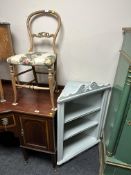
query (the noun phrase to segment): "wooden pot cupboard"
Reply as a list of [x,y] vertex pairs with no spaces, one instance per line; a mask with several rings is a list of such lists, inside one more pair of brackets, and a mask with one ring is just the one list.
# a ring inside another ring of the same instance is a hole
[[56,112],[52,112],[51,108],[51,104],[49,100],[49,92],[33,91],[32,89],[32,91],[28,89],[19,89],[19,99],[18,105],[14,106],[12,104],[13,100],[12,89],[10,85],[7,85],[3,87],[6,92],[5,95],[6,102],[2,103],[0,103],[0,132],[6,131],[10,131],[14,133],[15,136],[19,138],[20,142],[20,146],[22,149],[24,156],[25,160],[27,160],[28,156],[26,150],[27,149],[29,149],[46,153],[50,154],[52,158],[53,166],[57,165],[56,164],[56,157],[55,130],[55,126]]
[[107,115],[107,119],[105,127],[104,138],[103,142],[100,147],[100,155],[104,155],[101,158],[101,164],[100,175],[131,175],[131,28],[123,28],[123,41],[122,48],[120,52],[120,55],[117,69],[113,87],[112,92],[109,108]]

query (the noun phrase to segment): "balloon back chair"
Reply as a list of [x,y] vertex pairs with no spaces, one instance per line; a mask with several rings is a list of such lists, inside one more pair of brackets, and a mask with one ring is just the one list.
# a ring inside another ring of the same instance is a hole
[[[29,37],[30,45],[29,51],[27,53],[15,55],[8,58],[7,61],[9,63],[13,90],[14,94],[14,100],[13,105],[17,105],[17,87],[28,88],[39,90],[49,90],[50,92],[50,96],[52,108],[52,110],[55,110],[54,93],[56,89],[57,85],[56,77],[57,65],[57,57],[56,44],[56,40],[61,24],[61,19],[59,15],[55,11],[49,10],[41,10],[32,13],[28,16],[27,21],[26,23]],[[33,24],[37,24],[33,22],[40,17],[45,17],[45,16],[49,17],[53,17],[53,19],[55,19],[57,23],[56,31],[53,33],[43,32],[37,33],[33,33],[32,26]],[[51,44],[52,51],[50,52],[46,52],[34,51],[35,38],[45,39],[45,41],[48,39],[52,39],[52,46]],[[32,70],[34,78],[30,82],[22,83],[18,81],[18,76],[22,75],[28,72]],[[48,86],[41,86],[38,82],[38,74],[46,74],[48,77]],[[29,66],[31,67],[27,70],[17,73],[15,73],[15,66],[17,65],[24,65]],[[39,66],[42,67],[43,65],[43,69],[44,71],[46,67],[46,69],[48,71],[42,72],[39,71],[35,68]]]

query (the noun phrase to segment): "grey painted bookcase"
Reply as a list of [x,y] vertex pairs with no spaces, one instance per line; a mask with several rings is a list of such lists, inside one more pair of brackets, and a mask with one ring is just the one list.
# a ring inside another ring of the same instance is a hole
[[80,153],[90,148],[100,142],[100,139],[105,120],[105,116],[107,108],[108,98],[110,90],[110,85],[98,85],[97,83],[93,82],[82,83],[80,82],[73,82],[74,81],[67,83],[67,84],[62,92],[58,98],[58,105],[57,128],[57,164],[60,165],[74,157]]

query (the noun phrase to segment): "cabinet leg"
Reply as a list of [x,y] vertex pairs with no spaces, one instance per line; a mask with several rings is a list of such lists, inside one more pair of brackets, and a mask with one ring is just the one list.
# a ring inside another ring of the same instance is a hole
[[51,156],[53,167],[54,168],[56,168],[56,154],[57,153],[51,155]]
[[27,163],[28,160],[28,156],[27,151],[25,148],[21,148],[24,158],[24,159]]

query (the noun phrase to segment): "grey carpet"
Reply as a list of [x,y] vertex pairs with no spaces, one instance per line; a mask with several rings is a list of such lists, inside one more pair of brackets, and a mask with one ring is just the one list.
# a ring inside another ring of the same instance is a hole
[[8,139],[8,144],[6,138],[3,145],[0,140],[0,175],[98,175],[99,169],[98,147],[99,146],[94,146],[94,147],[84,152],[73,159],[62,165],[54,169],[52,166],[50,155],[33,151],[29,151],[29,159],[27,164],[25,163],[21,150],[18,145],[13,143],[10,147],[9,141],[10,142],[13,140]]

